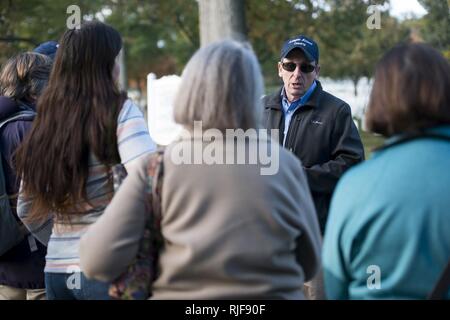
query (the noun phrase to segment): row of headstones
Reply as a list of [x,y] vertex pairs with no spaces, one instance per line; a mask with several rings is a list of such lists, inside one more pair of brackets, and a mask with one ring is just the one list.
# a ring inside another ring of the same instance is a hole
[[[174,75],[164,76],[158,80],[155,74],[151,73],[147,77],[147,119],[150,133],[155,142],[160,145],[167,145],[175,139],[181,133],[181,127],[173,121],[173,103],[177,89],[181,81],[180,76]],[[371,85],[368,81],[360,81],[359,92],[357,98],[353,94],[352,84],[344,82],[335,82],[331,80],[323,79],[323,84],[331,93],[336,95],[346,101],[354,108],[352,111],[355,119],[355,123],[359,129],[365,130],[362,111],[367,103]]]

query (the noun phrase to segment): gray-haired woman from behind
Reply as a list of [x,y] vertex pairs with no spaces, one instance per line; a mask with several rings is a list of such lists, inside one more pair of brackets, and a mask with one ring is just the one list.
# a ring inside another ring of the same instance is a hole
[[[161,196],[161,231],[163,238],[163,247],[159,254],[159,276],[152,285],[153,299],[303,299],[302,284],[314,276],[320,264],[320,232],[305,174],[298,159],[263,135],[257,135],[262,107],[260,101],[263,91],[262,75],[256,58],[248,46],[232,41],[223,41],[201,48],[190,60],[183,73],[181,85],[175,101],[175,120],[184,126],[186,134],[166,148],[163,159],[164,173]],[[88,277],[110,281],[118,277],[135,258],[148,214],[145,204],[149,178],[147,168],[153,154],[130,172],[104,214],[82,238],[80,250],[83,269]],[[260,151],[271,149],[271,156],[278,155],[276,170],[265,172]],[[235,152],[245,151],[247,155],[236,161]],[[247,137],[241,137],[246,129]]]

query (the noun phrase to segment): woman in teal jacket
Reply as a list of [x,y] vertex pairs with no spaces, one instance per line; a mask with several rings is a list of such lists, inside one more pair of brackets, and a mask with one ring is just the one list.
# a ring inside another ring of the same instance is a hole
[[[373,158],[347,172],[339,183],[333,197],[324,240],[323,261],[326,293],[329,299],[425,299],[433,289],[450,258],[450,65],[439,52],[424,44],[406,44],[397,46],[388,52],[377,65],[374,83],[366,116],[367,125],[370,130],[388,137],[384,146],[374,154]],[[446,291],[446,298],[450,298],[450,291]]]

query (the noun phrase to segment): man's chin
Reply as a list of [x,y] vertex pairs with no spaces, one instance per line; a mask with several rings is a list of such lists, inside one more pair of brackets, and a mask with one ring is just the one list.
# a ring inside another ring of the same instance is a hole
[[295,101],[296,100],[301,97],[304,93],[304,91],[302,90],[294,90],[296,91],[291,91],[291,96],[295,97]]

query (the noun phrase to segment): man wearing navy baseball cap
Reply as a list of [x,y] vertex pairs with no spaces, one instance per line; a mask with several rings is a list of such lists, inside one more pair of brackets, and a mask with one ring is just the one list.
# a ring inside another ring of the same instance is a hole
[[286,148],[293,152],[301,161],[306,173],[315,205],[322,234],[324,232],[332,194],[339,179],[346,170],[364,159],[364,149],[357,129],[352,119],[351,110],[347,103],[323,90],[318,78],[320,70],[318,45],[312,38],[301,35],[285,41],[282,47],[278,69],[278,74],[284,84],[276,93],[264,97],[264,126],[268,129],[280,129],[279,142]]

